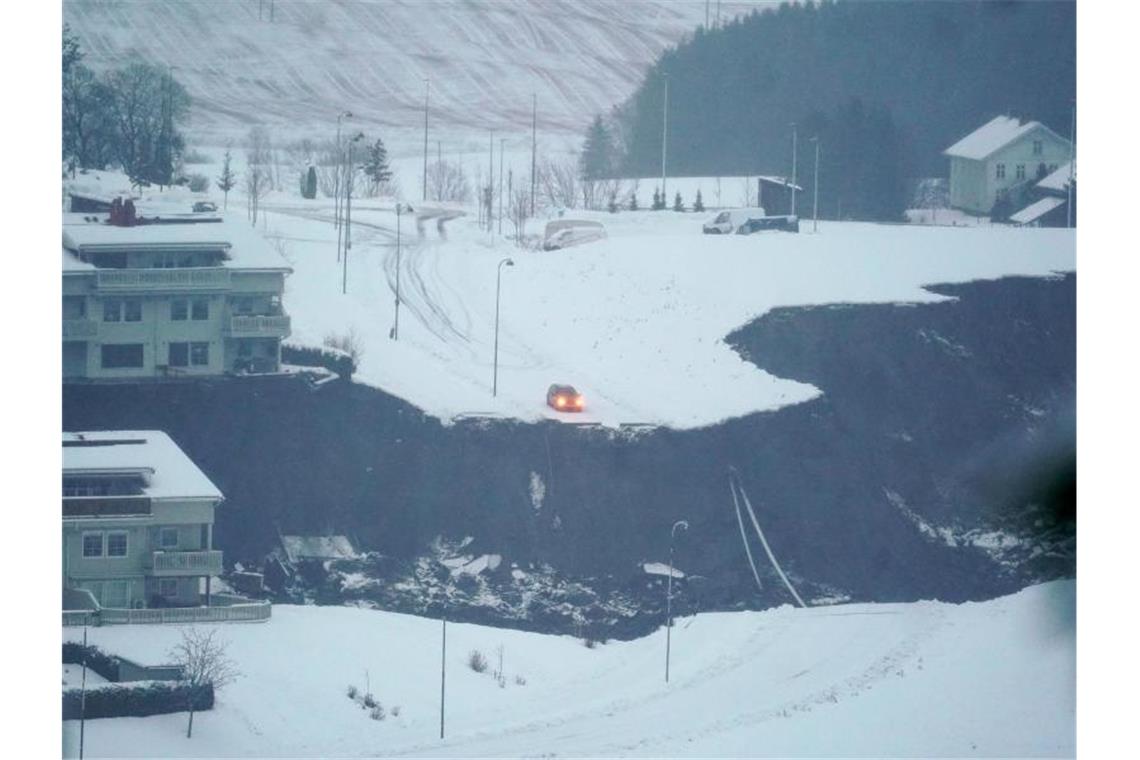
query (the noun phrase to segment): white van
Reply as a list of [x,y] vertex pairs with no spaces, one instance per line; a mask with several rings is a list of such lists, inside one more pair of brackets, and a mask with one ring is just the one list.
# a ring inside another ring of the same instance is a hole
[[729,234],[737,232],[749,219],[767,216],[763,207],[749,207],[724,210],[717,215],[713,220],[703,225],[703,234]]

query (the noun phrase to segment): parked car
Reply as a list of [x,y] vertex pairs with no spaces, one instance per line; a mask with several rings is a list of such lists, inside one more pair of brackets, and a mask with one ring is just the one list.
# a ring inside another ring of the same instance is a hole
[[547,394],[547,404],[555,410],[565,412],[581,412],[584,407],[584,400],[581,394],[572,386],[568,385],[552,384],[549,388]]
[[730,209],[722,211],[711,221],[703,225],[703,234],[728,234],[737,232],[739,228],[751,218],[765,217],[766,213],[763,207],[749,207],[745,208]]
[[583,220],[572,220],[561,219],[548,222],[545,229],[543,250],[555,250],[607,238],[604,226],[598,222]]
[[749,219],[737,229],[737,234],[751,234],[757,232],[774,230],[799,233],[799,225],[797,216],[784,215],[786,216],[767,216]]
[[217,208],[216,203],[209,201],[198,201],[193,204],[192,211],[197,213],[208,212],[217,212]]

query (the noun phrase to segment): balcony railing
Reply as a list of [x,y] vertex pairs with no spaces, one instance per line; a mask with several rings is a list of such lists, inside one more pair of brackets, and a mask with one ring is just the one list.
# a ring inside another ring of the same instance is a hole
[[64,319],[62,322],[62,336],[64,340],[75,339],[87,339],[96,337],[98,332],[98,322],[86,319]]
[[152,575],[157,576],[216,575],[223,571],[222,553],[219,549],[202,551],[169,552],[159,551],[153,552]]
[[96,285],[98,290],[106,292],[131,291],[166,291],[225,290],[230,287],[230,270],[223,268],[174,268],[170,269],[101,269],[96,271]]
[[265,316],[235,315],[230,317],[227,327],[227,334],[231,337],[241,338],[252,337],[288,337],[291,332],[291,321],[289,315]]
[[74,497],[64,497],[62,505],[64,518],[108,517],[126,517],[145,516],[151,514],[151,500],[149,496],[138,496],[88,497],[84,496]]

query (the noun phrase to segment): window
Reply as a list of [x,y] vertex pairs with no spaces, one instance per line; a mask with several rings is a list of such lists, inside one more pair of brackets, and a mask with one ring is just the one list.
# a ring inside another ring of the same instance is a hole
[[121,320],[121,303],[119,299],[108,299],[103,302],[103,322],[117,322]]
[[1025,179],[1025,164],[1017,164],[1016,167],[1016,179],[1021,180]]
[[126,557],[128,545],[128,534],[124,531],[107,532],[107,540],[106,544],[108,557]]
[[176,549],[179,544],[179,536],[178,529],[173,527],[164,527],[160,529],[160,547],[163,549]]
[[1040,140],[1034,140],[1032,144],[1032,151],[1034,156],[1038,156],[1042,155],[1043,151],[1043,142]]
[[185,321],[188,316],[188,302],[184,299],[175,299],[171,301],[171,321]]
[[168,348],[168,365],[174,367],[186,367],[189,363],[189,344],[185,342],[171,342]]
[[124,300],[124,321],[129,322],[139,322],[142,318],[142,304],[141,299],[133,298]]
[[207,320],[209,317],[209,300],[204,298],[197,298],[192,301],[192,319],[198,321]]
[[203,366],[209,364],[209,356],[208,354],[209,342],[192,342],[190,345],[190,363],[195,366]]
[[160,596],[168,598],[176,597],[178,594],[178,584],[176,578],[161,578],[159,581],[159,592]]
[[87,533],[83,535],[83,543],[82,547],[83,553],[83,557],[88,558],[99,557],[103,557],[103,537],[102,533]]
[[248,340],[241,340],[238,344],[238,356],[244,358],[249,358],[252,354],[252,342]]
[[234,300],[234,308],[237,313],[243,315],[251,314],[253,310],[253,306],[252,299],[247,297],[241,297]]
[[143,344],[137,344],[105,344],[101,346],[101,365],[103,369],[120,368],[143,368]]
[[1006,175],[1005,167],[1005,163],[998,163],[996,166],[996,179],[1004,179]]
[[63,319],[82,319],[86,318],[86,299],[81,296],[63,296]]

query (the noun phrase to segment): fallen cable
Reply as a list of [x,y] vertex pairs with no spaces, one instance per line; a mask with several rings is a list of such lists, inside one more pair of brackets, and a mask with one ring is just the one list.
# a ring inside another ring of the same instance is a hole
[[738,478],[736,486],[740,491],[741,496],[749,513],[751,521],[772,564],[778,574],[791,594],[800,606],[806,608],[807,606],[800,597],[782,570],[772,552],[760,527],[751,504],[743,487]]

